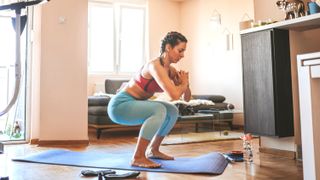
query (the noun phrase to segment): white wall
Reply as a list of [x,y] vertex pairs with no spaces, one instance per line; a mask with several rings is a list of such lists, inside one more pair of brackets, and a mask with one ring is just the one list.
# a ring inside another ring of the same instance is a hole
[[159,56],[160,54],[160,47],[161,39],[165,36],[167,32],[172,31],[180,31],[180,23],[181,19],[180,14],[180,4],[179,2],[175,2],[171,0],[149,0],[148,3],[149,18],[148,22],[149,40],[149,58],[147,59],[151,59]]
[[[181,12],[181,32],[185,34],[189,40],[185,58],[181,64],[181,67],[190,71],[191,87],[194,94],[219,94],[223,95],[227,98],[227,102],[233,103],[238,110],[243,110],[242,72],[241,49],[239,30],[239,23],[242,19],[242,16],[246,13],[253,18],[253,0],[247,0],[240,1],[236,0],[223,0],[219,1],[205,0],[189,0],[182,3]],[[217,30],[210,28],[209,21],[215,9],[217,11],[221,14],[221,22],[222,28]],[[234,45],[234,49],[230,51],[226,51],[226,32],[223,32],[226,27],[233,35]]]
[[[33,95],[38,95],[34,92],[39,92],[38,98],[32,97],[35,101],[40,99],[39,107],[33,102],[36,106],[32,106],[32,117],[36,117],[39,112],[39,124],[32,124],[32,134],[31,139],[48,140],[88,140],[87,101],[87,8],[87,0],[54,0],[46,4],[42,7],[41,18],[35,18],[42,22],[35,22],[40,26],[37,31],[42,31],[35,40],[42,41],[35,44],[40,52],[35,52],[35,56],[37,65],[34,66],[35,76],[41,76],[32,78],[35,85],[33,91]],[[60,16],[66,19],[65,23],[59,23]],[[37,79],[41,80],[37,91]],[[36,58],[40,53],[40,59]],[[36,119],[31,121],[37,123]]]

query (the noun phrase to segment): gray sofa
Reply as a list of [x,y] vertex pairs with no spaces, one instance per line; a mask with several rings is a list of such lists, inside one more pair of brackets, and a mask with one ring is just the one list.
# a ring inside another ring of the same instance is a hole
[[[187,116],[181,115],[178,120],[178,122],[196,122],[196,131],[198,131],[198,122],[202,122],[205,120],[211,120],[214,118],[220,120],[228,120],[230,128],[232,128],[232,124],[233,114],[231,111],[225,111],[234,109],[233,105],[229,103],[225,103],[225,97],[220,95],[193,95],[193,99],[204,99],[213,101],[216,104],[212,105],[199,105],[191,108],[195,113],[205,113],[214,115],[209,117],[207,116],[194,118],[192,115]],[[102,130],[105,130],[113,128],[122,128],[126,126],[116,124],[111,121],[107,113],[107,106],[110,100],[110,96],[88,96],[88,119],[89,127],[92,127],[96,129],[96,134],[98,139],[100,138]],[[125,79],[105,79],[105,93],[110,94],[116,94],[117,90],[119,89],[124,82],[129,82]]]

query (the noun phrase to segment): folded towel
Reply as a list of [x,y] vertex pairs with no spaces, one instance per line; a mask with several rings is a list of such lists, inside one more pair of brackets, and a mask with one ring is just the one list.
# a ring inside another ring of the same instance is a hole
[[215,103],[209,100],[199,99],[193,99],[189,101],[189,102],[181,100],[171,101],[171,103],[176,104],[184,104],[190,106],[206,105],[215,105]]

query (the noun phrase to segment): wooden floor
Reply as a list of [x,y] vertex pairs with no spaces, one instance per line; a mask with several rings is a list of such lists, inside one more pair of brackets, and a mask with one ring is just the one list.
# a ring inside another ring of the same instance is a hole
[[[9,176],[11,180],[52,180],[94,179],[98,178],[84,178],[80,176],[80,171],[88,168],[48,165],[17,162],[10,161],[12,157],[43,151],[55,148],[64,148],[77,151],[106,152],[132,152],[135,146],[136,138],[135,139],[136,132],[130,133],[119,132],[115,133],[104,133],[101,140],[95,140],[93,131],[89,133],[91,141],[90,146],[84,147],[69,146],[57,147],[39,147],[32,145],[25,144],[17,145],[5,145],[5,154],[0,154],[0,176]],[[208,179],[231,180],[256,179],[287,179],[294,180],[303,179],[302,168],[301,162],[284,158],[274,156],[257,152],[259,140],[255,138],[254,143],[254,164],[240,163],[229,164],[224,173],[220,176],[204,175],[196,175],[148,172],[141,172],[139,179],[163,180],[168,179],[179,180],[177,179],[188,180],[204,180]],[[242,140],[211,142],[179,145],[174,145],[162,146],[162,150],[167,153],[179,157],[186,157],[202,155],[213,151],[226,152],[233,150],[241,150]],[[118,173],[126,172],[117,170]]]

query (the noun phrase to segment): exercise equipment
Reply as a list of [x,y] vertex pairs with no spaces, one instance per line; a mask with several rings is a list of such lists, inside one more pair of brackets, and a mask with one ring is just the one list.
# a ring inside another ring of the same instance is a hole
[[37,163],[60,165],[69,166],[85,167],[107,169],[114,169],[134,171],[166,172],[172,173],[195,174],[205,174],[218,175],[223,173],[228,164],[228,162],[222,154],[217,152],[213,152],[199,156],[195,157],[178,157],[173,160],[169,160],[153,159],[156,163],[161,163],[161,168],[146,168],[131,166],[130,163],[132,156],[132,152],[117,153],[93,152],[79,152],[67,150],[57,149],[55,150],[51,150],[45,151],[38,153],[32,154],[22,157],[13,158],[14,161]]
[[26,24],[27,20],[27,16],[21,16],[21,10],[24,9],[29,6],[33,6],[39,4],[45,3],[51,0],[35,0],[33,1],[26,1],[14,3],[6,5],[0,6],[0,11],[3,10],[14,10],[16,15],[15,19],[14,19],[16,35],[16,51],[15,72],[15,86],[14,93],[6,108],[3,109],[5,110],[0,111],[0,116],[1,116],[7,113],[12,107],[15,103],[19,94],[21,77],[21,60],[20,41],[20,37],[23,30]]
[[81,171],[81,175],[87,177],[91,177],[98,176],[99,174],[103,176],[107,174],[116,174],[116,171],[110,170],[111,169],[107,169],[105,170],[100,170],[96,171],[92,170],[83,170]]

